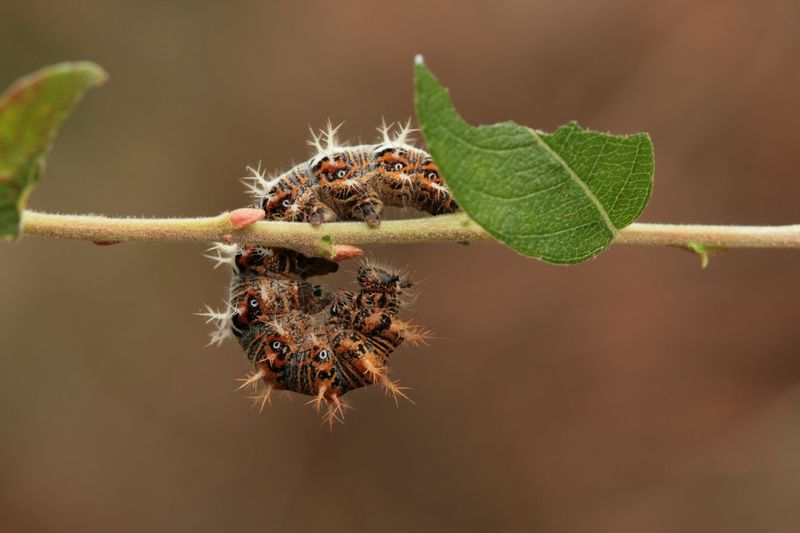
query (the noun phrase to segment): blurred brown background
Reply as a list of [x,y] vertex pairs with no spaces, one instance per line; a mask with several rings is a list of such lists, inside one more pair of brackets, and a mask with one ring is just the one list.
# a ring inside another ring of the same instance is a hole
[[[84,243],[30,238],[0,248],[0,531],[553,531],[558,532],[797,531],[800,523],[800,454],[799,251],[734,251],[713,259],[705,272],[696,257],[678,250],[614,247],[592,262],[571,268],[544,265],[495,245],[374,247],[369,256],[409,267],[424,282],[415,317],[439,335],[430,349],[402,348],[395,357],[395,374],[411,387],[416,405],[396,405],[375,388],[349,394],[356,408],[331,436],[302,396],[278,397],[260,417],[233,387],[247,364],[236,343],[205,349],[208,330],[194,312],[226,295],[227,272],[214,271],[193,244],[129,244],[103,248]],[[574,118],[584,126],[621,133],[649,131],[656,147],[656,187],[643,221],[766,224],[800,223],[798,170],[800,7],[795,1],[562,2],[557,0],[474,2],[302,2],[4,1],[0,7],[0,83],[47,64],[68,59],[92,59],[110,71],[112,83],[89,94],[58,138],[44,179],[30,202],[35,210],[153,216],[214,214],[246,203],[239,179],[248,163],[279,169],[308,156],[307,127],[345,120],[345,135],[370,141],[381,118],[404,120],[412,114],[412,58],[421,52],[470,122],[485,123],[510,119],[547,130]]]

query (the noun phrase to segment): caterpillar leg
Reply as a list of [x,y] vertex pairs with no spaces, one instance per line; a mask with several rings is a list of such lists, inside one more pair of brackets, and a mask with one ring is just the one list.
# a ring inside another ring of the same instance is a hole
[[336,212],[319,199],[315,190],[308,190],[296,197],[290,194],[285,195],[276,193],[274,197],[262,205],[268,220],[279,220],[293,222],[310,222],[314,227],[326,222],[337,220]]
[[365,222],[369,227],[379,227],[383,208],[383,203],[378,194],[367,186],[359,184],[357,185],[335,183],[321,188],[321,194],[335,210],[339,218],[343,220],[356,220]]
[[312,226],[317,227],[323,223],[337,220],[336,214],[333,210],[314,196],[306,205],[300,205],[301,212],[303,213],[303,219],[309,222]]
[[372,192],[369,194],[358,198],[350,208],[352,219],[364,221],[370,228],[377,228],[380,224],[381,218],[381,214],[383,210],[383,203],[376,193]]

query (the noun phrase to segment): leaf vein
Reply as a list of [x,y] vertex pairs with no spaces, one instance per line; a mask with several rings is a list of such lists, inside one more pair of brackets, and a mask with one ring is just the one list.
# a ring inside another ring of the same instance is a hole
[[594,205],[601,217],[613,236],[617,234],[617,228],[615,227],[608,214],[596,196],[584,181],[581,180],[576,173],[566,162],[566,161],[547,144],[535,130],[529,129],[531,134],[539,145],[560,165],[566,170],[570,178],[584,193]]

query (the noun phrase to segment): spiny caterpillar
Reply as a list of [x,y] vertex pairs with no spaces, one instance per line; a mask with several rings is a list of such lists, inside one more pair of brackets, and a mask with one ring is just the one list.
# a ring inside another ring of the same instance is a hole
[[312,131],[313,140],[309,143],[319,151],[309,160],[272,179],[267,179],[260,171],[251,169],[250,190],[269,220],[306,221],[314,225],[335,220],[362,220],[372,227],[378,227],[384,205],[415,208],[433,215],[456,212],[458,206],[443,181],[429,153],[408,144],[409,126],[402,127],[395,136],[391,136],[391,125],[381,126],[382,142],[374,145],[340,146],[336,140],[337,129],[328,124],[328,129],[317,135]]
[[[335,420],[342,421],[346,404],[341,397],[350,390],[377,383],[396,399],[405,389],[388,377],[389,355],[405,340],[417,345],[428,337],[422,327],[398,318],[399,310],[410,302],[411,281],[403,274],[369,264],[362,265],[357,274],[358,292],[339,290],[332,294],[323,285],[309,283],[308,278],[338,271],[338,263],[282,248],[218,243],[212,246],[217,264],[231,264],[233,272],[226,309],[220,312],[209,310],[204,315],[218,324],[211,343],[219,343],[231,334],[237,338],[254,369],[242,380],[242,388],[263,383],[267,389],[250,397],[264,408],[274,390],[286,390],[312,396],[318,411],[326,405],[325,419],[331,426]],[[249,189],[268,220],[301,221],[315,225],[334,220],[359,220],[377,228],[384,205],[413,207],[434,215],[455,212],[458,208],[429,154],[408,144],[408,125],[391,137],[391,126],[381,126],[382,142],[375,145],[339,146],[335,140],[336,129],[329,125],[327,130],[313,137],[311,144],[319,150],[311,159],[270,180],[259,171],[251,170]]]

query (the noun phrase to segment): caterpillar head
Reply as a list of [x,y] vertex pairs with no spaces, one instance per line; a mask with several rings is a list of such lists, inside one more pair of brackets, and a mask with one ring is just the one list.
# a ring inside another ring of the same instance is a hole
[[[353,300],[352,308],[359,318],[355,321],[372,324],[369,328],[378,327],[384,328],[389,326],[383,322],[396,315],[400,307],[406,305],[413,300],[413,294],[409,294],[412,282],[404,275],[396,273],[371,265],[364,265],[359,268],[357,280],[361,287],[361,291],[357,294]],[[381,324],[375,323],[376,319]]]
[[377,293],[394,294],[399,295],[405,289],[409,289],[412,285],[411,281],[404,275],[394,273],[379,267],[371,265],[362,265],[359,269],[356,279],[364,292]]

